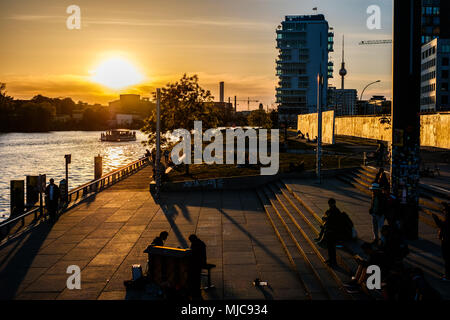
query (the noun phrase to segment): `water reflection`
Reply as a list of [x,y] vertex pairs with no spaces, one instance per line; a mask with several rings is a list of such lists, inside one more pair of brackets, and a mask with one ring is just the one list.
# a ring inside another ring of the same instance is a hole
[[143,133],[136,131],[138,141],[128,142],[100,142],[100,132],[70,131],[72,132],[28,133],[16,133],[0,134],[0,166],[2,170],[0,177],[0,220],[2,214],[9,214],[9,204],[10,180],[22,180],[27,175],[47,174],[47,179],[54,178],[57,183],[65,177],[65,165],[64,154],[72,154],[72,162],[69,167],[69,188],[71,189],[90,181],[94,178],[94,157],[100,154],[103,158],[103,175],[111,171],[136,160],[145,154],[145,148],[141,143],[146,137]]

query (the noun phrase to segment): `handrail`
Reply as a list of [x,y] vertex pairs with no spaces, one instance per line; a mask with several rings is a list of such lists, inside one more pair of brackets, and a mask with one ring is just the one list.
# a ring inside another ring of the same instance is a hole
[[[99,192],[112,185],[122,180],[122,179],[139,170],[143,167],[150,163],[149,157],[143,157],[129,164],[115,170],[96,180],[87,183],[78,187],[68,192],[68,200],[65,207],[62,209],[65,211],[73,207],[76,200],[81,199],[81,200],[85,199],[88,194]],[[15,222],[22,219],[22,225],[24,225],[24,218],[34,213],[37,219],[37,213],[40,212],[40,208],[35,208],[11,219],[8,219],[0,224],[0,230],[5,227],[8,227]]]

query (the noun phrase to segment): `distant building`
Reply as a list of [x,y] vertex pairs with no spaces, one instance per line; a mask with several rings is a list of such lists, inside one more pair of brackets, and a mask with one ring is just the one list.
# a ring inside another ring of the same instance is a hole
[[334,109],[337,116],[349,115],[353,115],[357,114],[356,102],[357,100],[357,89],[337,89],[334,87],[330,87],[328,91],[329,98],[328,101],[328,109]]
[[450,48],[450,39],[435,39],[422,46],[421,66],[421,112],[430,112],[450,110],[449,97],[449,70]]
[[121,126],[128,126],[132,124],[133,122],[133,115],[131,114],[116,114],[116,125],[120,127]]
[[332,77],[333,72],[332,63],[328,62],[329,52],[333,52],[333,42],[334,34],[330,32],[328,23],[323,15],[305,15],[303,16],[286,16],[276,32],[277,36],[277,48],[279,52],[276,69],[276,74],[279,79],[278,85],[276,89],[276,100],[279,105],[279,114],[280,120],[288,119],[289,122],[296,123],[298,114],[316,112],[317,108],[318,74],[322,74],[324,78],[322,86],[321,98],[324,105],[326,104],[327,96],[328,78]]
[[109,102],[109,107],[110,111],[114,114],[122,113],[123,114],[138,114],[145,118],[150,115],[151,111],[155,108],[154,104],[150,102],[148,98],[141,99],[140,95],[134,94],[121,94],[119,100],[114,100],[116,101]]
[[392,101],[388,100],[383,96],[375,95],[369,100],[364,100],[362,101],[358,100],[356,104],[356,114],[363,115],[385,115],[391,113],[391,109]]
[[425,44],[436,38],[450,38],[450,0],[422,0],[422,44]]

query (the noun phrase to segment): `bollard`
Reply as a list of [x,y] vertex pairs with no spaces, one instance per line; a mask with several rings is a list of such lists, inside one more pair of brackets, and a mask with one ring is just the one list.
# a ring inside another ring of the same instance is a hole
[[102,176],[102,158],[99,153],[99,155],[94,158],[94,180],[97,180],[101,178]]
[[366,152],[364,152],[363,155],[363,166],[366,166]]
[[10,183],[10,211],[10,217],[12,218],[19,215],[23,213],[24,209],[24,193],[25,181],[23,180],[11,180]]

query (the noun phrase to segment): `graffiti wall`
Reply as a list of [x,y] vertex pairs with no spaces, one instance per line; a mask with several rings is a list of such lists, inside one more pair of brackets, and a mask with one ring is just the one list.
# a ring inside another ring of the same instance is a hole
[[[305,136],[308,135],[311,140],[314,140],[317,135],[318,131],[318,126],[317,113],[312,113],[310,114],[303,114],[298,116],[297,131],[301,131]],[[333,144],[334,142],[334,111],[327,111],[322,113],[322,143]]]

